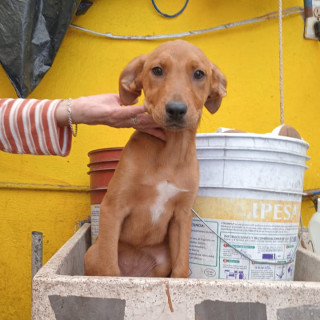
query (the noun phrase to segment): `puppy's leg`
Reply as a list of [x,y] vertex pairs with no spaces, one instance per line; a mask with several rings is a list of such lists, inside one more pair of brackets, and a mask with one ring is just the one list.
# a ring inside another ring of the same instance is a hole
[[120,270],[118,264],[118,245],[122,223],[128,210],[110,205],[105,197],[101,205],[98,237],[96,241],[89,249],[85,256],[85,275],[112,276],[120,276]]
[[169,240],[170,252],[172,263],[172,270],[171,277],[176,278],[187,278],[189,274],[189,245],[190,237],[192,222],[192,217],[190,208],[183,208],[175,212],[172,220],[169,227]]
[[107,201],[101,208],[100,218],[99,225],[99,240],[98,253],[99,257],[98,266],[98,274],[106,276],[120,276],[120,271],[118,263],[118,247],[121,229],[123,221],[127,214],[127,209],[118,206],[114,206]]

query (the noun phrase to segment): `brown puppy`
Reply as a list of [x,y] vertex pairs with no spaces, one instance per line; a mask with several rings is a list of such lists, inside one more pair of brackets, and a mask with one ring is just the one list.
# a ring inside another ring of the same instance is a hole
[[146,107],[154,119],[165,131],[166,142],[147,134],[136,131],[132,136],[123,151],[120,161],[101,205],[99,232],[98,238],[85,255],[85,275],[131,276],[172,277],[188,277],[189,269],[189,241],[192,221],[191,208],[197,194],[199,177],[195,143],[196,130],[200,120],[203,104],[212,114],[217,111],[223,98],[226,94],[226,79],[219,69],[208,59],[200,49],[185,41],[178,40],[164,43],[148,55],[138,57],[129,63],[120,76],[120,96],[124,104],[133,104],[144,89]]

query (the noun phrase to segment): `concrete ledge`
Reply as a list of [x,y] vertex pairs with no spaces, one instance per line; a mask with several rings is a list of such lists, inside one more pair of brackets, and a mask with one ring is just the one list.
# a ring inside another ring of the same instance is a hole
[[[241,320],[253,319],[258,320],[308,320],[320,318],[320,276],[317,272],[320,268],[320,258],[314,254],[303,249],[299,249],[297,256],[295,278],[300,281],[284,282],[270,282],[235,280],[179,279],[153,278],[89,277],[83,276],[83,256],[90,243],[90,224],[85,224],[52,258],[38,273],[34,278],[33,287],[32,320],[52,319],[65,320],[77,319],[104,320],[109,319],[116,320],[120,319],[133,320],[195,320],[226,320],[230,319]],[[301,319],[301,312],[306,312],[306,317]],[[307,314],[312,314],[315,318],[310,318]]]

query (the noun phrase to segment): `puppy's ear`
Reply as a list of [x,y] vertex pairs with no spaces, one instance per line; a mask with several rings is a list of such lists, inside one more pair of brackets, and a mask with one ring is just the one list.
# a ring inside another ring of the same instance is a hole
[[142,86],[142,75],[141,75],[145,61],[146,57],[147,56],[143,55],[132,60],[125,68],[122,72],[120,76],[119,83],[119,90],[120,98],[124,105],[128,105],[137,103],[138,98],[141,94]]
[[211,83],[210,92],[206,102],[205,101],[205,106],[211,114],[215,113],[219,108],[222,101],[222,98],[226,96],[226,90],[227,82],[225,77],[218,67],[212,63],[211,68]]

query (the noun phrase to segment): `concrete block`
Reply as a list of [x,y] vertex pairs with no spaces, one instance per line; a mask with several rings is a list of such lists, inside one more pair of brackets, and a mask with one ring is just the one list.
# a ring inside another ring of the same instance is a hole
[[300,307],[295,307],[280,309],[278,311],[278,320],[290,320],[294,319],[309,320],[320,320],[320,305],[319,307],[313,306],[301,306],[303,307],[298,306]]
[[256,302],[257,303],[235,302],[213,301],[206,300],[199,304],[195,306],[195,313],[196,319],[207,320],[243,320],[267,320],[266,305]]
[[125,300],[117,299],[98,298],[73,296],[68,296],[66,297],[58,295],[50,295],[49,297],[50,303],[55,315],[56,320],[86,320],[90,319],[99,320],[124,320]]
[[[35,276],[33,280],[32,320],[55,320],[83,319],[98,320],[102,319],[147,320],[264,320],[309,320],[318,318],[311,318],[311,314],[317,315],[320,304],[320,257],[304,249],[299,249],[297,253],[295,276],[296,281],[258,281],[236,280],[183,279],[149,278],[101,277],[89,277],[83,276],[83,257],[91,242],[90,225],[85,224],[52,258]],[[306,318],[301,316],[305,310]]]

